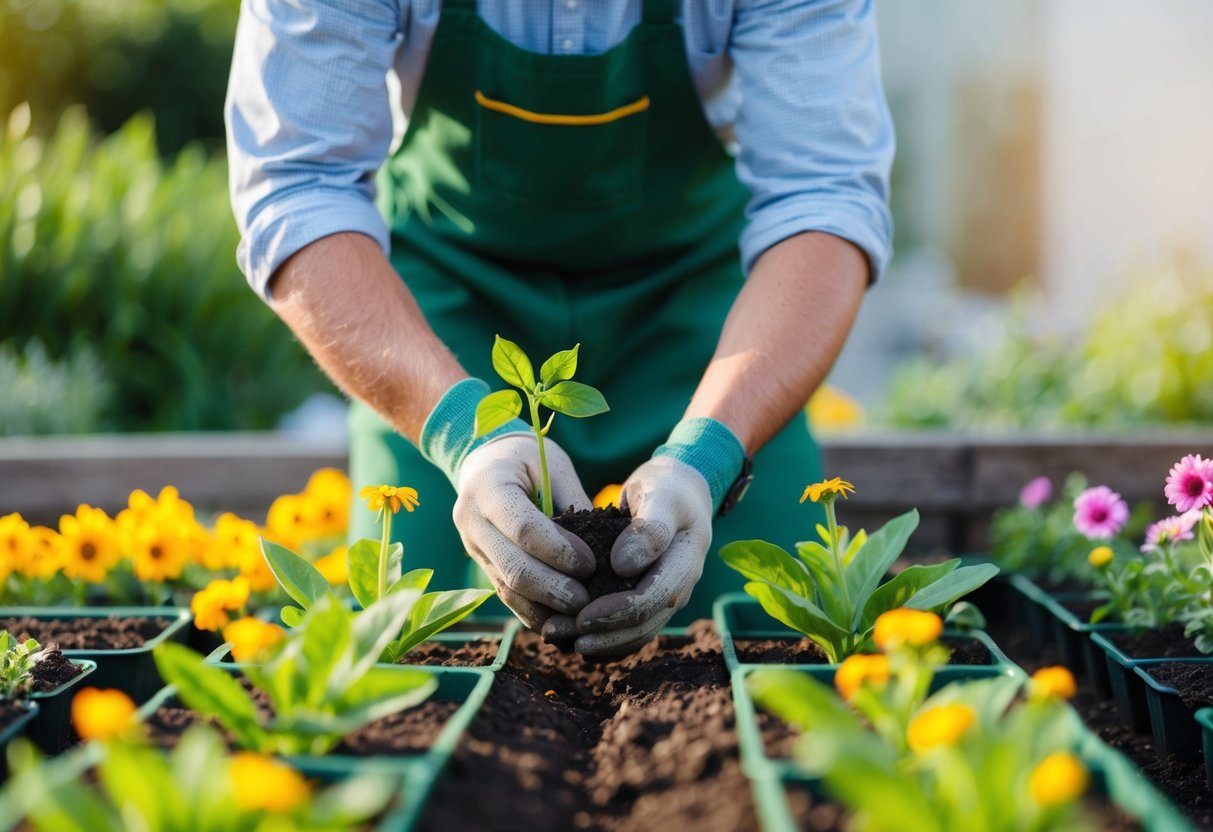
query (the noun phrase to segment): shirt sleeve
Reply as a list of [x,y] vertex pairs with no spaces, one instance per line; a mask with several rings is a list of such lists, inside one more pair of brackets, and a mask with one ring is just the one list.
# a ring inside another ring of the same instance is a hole
[[729,49],[742,98],[735,129],[739,148],[737,175],[753,194],[747,208],[748,223],[739,243],[746,273],[765,250],[789,236],[806,231],[826,231],[856,244],[868,256],[872,282],[883,272],[891,253],[892,221],[887,202],[889,174],[894,150],[893,127],[881,84],[877,33],[872,0],[743,0],[737,5]]
[[390,244],[387,229],[375,206],[375,174],[385,158],[393,133],[386,78],[401,39],[401,16],[396,0],[329,0],[300,3],[293,0],[244,0],[241,9],[225,108],[231,201],[241,237],[236,260],[253,288],[268,300],[272,275],[287,258],[313,241],[338,232],[359,232],[376,240],[386,253]]

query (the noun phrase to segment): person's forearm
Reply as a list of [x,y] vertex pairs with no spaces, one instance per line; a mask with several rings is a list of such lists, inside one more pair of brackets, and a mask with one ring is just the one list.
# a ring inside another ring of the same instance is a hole
[[277,270],[272,282],[273,307],[332,380],[347,393],[368,403],[397,431],[415,444],[425,419],[446,390],[468,375],[429,327],[410,292],[372,239],[358,233],[342,233],[323,238],[298,251]]
[[853,322],[868,279],[869,265],[863,253],[849,242],[825,233],[802,233],[780,242],[761,255],[728,315],[715,353],[685,413],[689,417],[712,417],[729,427],[752,456],[804,406],[810,393],[821,383],[838,355]]

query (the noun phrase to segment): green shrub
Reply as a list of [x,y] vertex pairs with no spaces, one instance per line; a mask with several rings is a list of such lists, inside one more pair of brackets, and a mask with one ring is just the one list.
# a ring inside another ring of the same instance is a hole
[[903,365],[892,378],[886,402],[877,411],[877,420],[903,427],[933,427],[972,430],[1099,428],[1118,429],[1144,425],[1213,423],[1213,313],[1213,266],[1202,266],[1178,254],[1170,264],[1127,274],[1120,291],[1107,294],[1113,300],[1096,311],[1085,334],[1070,339],[1027,334],[1027,298],[1017,298],[1005,320],[1004,333],[985,349],[940,363],[918,358]]
[[325,381],[288,331],[247,286],[234,263],[238,235],[228,205],[224,164],[190,145],[169,165],[158,157],[151,117],[139,116],[105,139],[94,142],[83,110],[71,107],[47,141],[26,131],[28,113],[20,107],[9,120],[8,134],[0,148],[0,332],[10,348],[20,350],[37,339],[56,362],[88,347],[104,368],[113,393],[103,415],[108,426],[120,430],[210,430],[267,428],[310,393],[325,388]]
[[40,341],[31,341],[21,353],[9,346],[0,345],[0,435],[64,434],[98,432],[103,426],[103,413],[110,396],[110,388],[101,365],[91,350],[83,348],[74,351],[61,361],[51,361]]

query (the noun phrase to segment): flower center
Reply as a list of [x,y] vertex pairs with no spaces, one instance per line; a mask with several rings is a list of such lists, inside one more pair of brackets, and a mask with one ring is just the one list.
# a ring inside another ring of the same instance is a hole
[[1199,497],[1204,493],[1205,487],[1205,481],[1200,477],[1189,477],[1185,484],[1188,496],[1195,497]]
[[163,548],[159,545],[152,545],[149,550],[149,556],[154,560],[158,560],[162,557],[163,553]]
[[1106,521],[1108,517],[1108,511],[1104,508],[1097,508],[1092,511],[1092,520],[1096,523],[1102,523]]
[[80,547],[80,555],[83,560],[90,561],[94,559],[97,553],[96,545],[91,542],[84,542]]

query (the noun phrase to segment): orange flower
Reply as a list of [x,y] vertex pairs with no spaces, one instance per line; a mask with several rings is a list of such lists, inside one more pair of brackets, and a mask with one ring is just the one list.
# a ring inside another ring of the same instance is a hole
[[394,514],[399,512],[402,507],[411,513],[419,504],[417,490],[407,486],[399,486],[381,485],[363,487],[359,493],[359,498],[367,501],[369,510],[380,511],[389,510]]
[[133,727],[136,708],[132,699],[120,690],[88,687],[76,694],[71,703],[71,718],[77,734],[85,741],[104,741],[125,733]]
[[889,680],[889,666],[887,657],[883,655],[875,655],[855,654],[844,660],[835,673],[835,685],[843,699],[850,700],[860,688],[869,685],[882,688]]
[[1031,676],[1031,691],[1034,698],[1047,698],[1054,697],[1067,700],[1073,698],[1077,693],[1076,682],[1073,675],[1067,668],[1059,666],[1043,667]]
[[310,785],[295,769],[275,758],[252,752],[242,751],[234,754],[229,763],[229,777],[236,804],[245,811],[267,811],[273,813],[282,813],[290,811],[309,797]]
[[976,714],[969,706],[956,703],[929,708],[915,715],[908,726],[907,735],[907,742],[911,750],[920,753],[936,747],[956,744],[976,721]]
[[258,660],[266,652],[285,638],[285,631],[279,626],[251,617],[245,617],[235,621],[223,628],[222,634],[225,641],[230,643],[232,657],[238,662],[252,662]]
[[1053,806],[1072,802],[1082,795],[1086,790],[1089,780],[1086,768],[1077,756],[1067,751],[1057,751],[1048,755],[1031,773],[1029,781],[1029,789],[1035,801],[1042,806]]
[[903,644],[919,647],[927,645],[935,641],[941,635],[943,624],[939,616],[933,613],[907,608],[897,608],[884,613],[877,618],[873,633],[873,641],[883,650],[891,650]]

